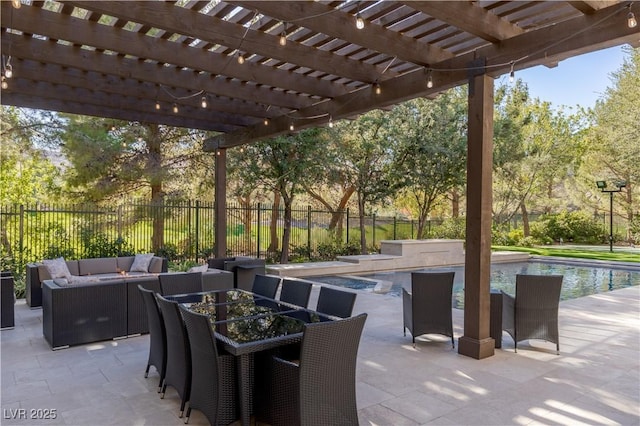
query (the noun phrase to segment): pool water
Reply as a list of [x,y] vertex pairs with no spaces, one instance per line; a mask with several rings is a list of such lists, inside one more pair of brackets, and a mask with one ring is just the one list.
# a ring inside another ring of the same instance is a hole
[[[503,291],[513,295],[515,291],[515,274],[564,275],[561,296],[561,300],[571,299],[631,286],[640,285],[640,264],[637,268],[631,267],[625,269],[617,267],[595,266],[576,263],[530,261],[525,262],[498,264],[493,264],[491,271],[491,288]],[[411,271],[398,271],[394,272],[382,272],[359,277],[355,276],[323,276],[310,278],[310,280],[348,288],[372,292],[379,281],[389,281],[393,283],[388,295],[399,297],[403,286],[409,290],[411,283]],[[462,309],[464,305],[464,267],[450,267],[448,268],[431,268],[418,270],[428,272],[455,271],[452,307]]]

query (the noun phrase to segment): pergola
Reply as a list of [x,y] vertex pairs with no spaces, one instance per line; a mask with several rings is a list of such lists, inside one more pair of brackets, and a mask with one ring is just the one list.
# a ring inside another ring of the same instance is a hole
[[629,1],[327,1],[60,1],[1,1],[3,72],[13,71],[1,96],[1,104],[215,131],[216,135],[206,141],[203,150],[216,153],[216,255],[225,255],[226,149],[247,143],[383,108],[417,97],[433,97],[443,90],[469,83],[469,99],[466,262],[464,335],[459,342],[459,353],[479,359],[493,355],[493,341],[489,336],[489,283],[491,231],[493,80],[496,76],[541,64],[552,67],[565,58],[626,43],[640,45],[640,28],[629,24],[631,16],[640,18],[640,5]]

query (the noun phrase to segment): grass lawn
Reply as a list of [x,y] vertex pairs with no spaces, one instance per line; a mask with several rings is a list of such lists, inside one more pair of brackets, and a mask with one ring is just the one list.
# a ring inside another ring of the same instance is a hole
[[494,251],[510,251],[527,252],[535,255],[576,258],[610,261],[629,262],[633,262],[640,263],[640,250],[634,250],[627,247],[619,248],[617,252],[615,247],[613,248],[614,252],[610,254],[608,247],[605,249],[599,246],[590,247],[584,246],[575,247],[575,246],[526,247],[504,246],[491,246]]

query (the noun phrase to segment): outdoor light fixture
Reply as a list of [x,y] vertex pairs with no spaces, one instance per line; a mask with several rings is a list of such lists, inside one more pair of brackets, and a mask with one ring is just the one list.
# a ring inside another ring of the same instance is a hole
[[357,7],[357,12],[355,16],[355,18],[356,28],[360,30],[364,28],[365,24],[364,21],[360,15],[359,7],[359,3]]
[[207,108],[208,104],[207,102],[206,95],[204,96],[202,96],[201,101],[201,107],[203,108]]
[[294,131],[295,128],[293,123],[290,123],[289,128],[290,131]]
[[613,193],[621,192],[622,188],[626,187],[626,181],[616,181],[614,184],[616,188],[614,189],[607,189],[607,181],[600,180],[596,182],[597,188],[604,193],[609,193],[610,199],[610,214],[609,227],[610,231],[609,236],[609,244],[610,252],[613,252]]
[[428,70],[427,81],[427,88],[431,88],[433,87],[432,70],[430,69]]
[[12,78],[13,74],[12,70],[12,66],[10,62],[11,60],[11,56],[8,56],[5,63],[4,68],[4,76],[8,79]]
[[244,56],[243,55],[243,54],[238,53],[237,61],[240,65],[244,64],[245,60]]
[[627,16],[627,23],[629,28],[635,28],[637,25],[637,21],[633,12],[629,12],[629,13]]
[[330,114],[329,119],[329,120],[328,124],[330,128],[333,128],[334,126],[332,119],[332,116]]
[[380,95],[382,92],[382,90],[379,84],[377,83],[375,83],[374,87],[375,93],[376,95]]
[[156,101],[155,105],[155,109],[158,110],[162,109],[161,108],[160,102],[158,101]]
[[179,111],[178,107],[176,103],[175,104],[174,102],[173,107],[172,109],[175,114],[177,114]]

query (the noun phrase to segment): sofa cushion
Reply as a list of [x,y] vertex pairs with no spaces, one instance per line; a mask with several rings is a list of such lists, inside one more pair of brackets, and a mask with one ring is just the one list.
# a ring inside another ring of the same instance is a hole
[[208,271],[209,267],[209,265],[207,264],[204,264],[200,265],[189,268],[187,272],[189,273],[194,272],[201,272],[203,273]]
[[44,266],[49,275],[52,279],[61,278],[69,279],[71,277],[71,273],[63,257],[60,257],[56,259],[48,259],[43,261]]
[[79,275],[92,275],[110,273],[116,273],[117,269],[117,262],[115,257],[111,258],[104,258],[86,259],[82,259],[78,261],[79,269]]
[[155,255],[152,259],[148,269],[148,272],[153,273],[160,273],[164,271],[166,272],[167,271],[163,269],[163,260],[165,260],[161,257],[155,257]]
[[151,261],[155,253],[147,253],[145,254],[136,254],[133,262],[130,269],[130,272],[148,272]]
[[117,260],[117,267],[119,271],[123,271],[127,272],[130,271],[132,265],[135,258],[134,256],[125,256],[123,257],[118,257]]

